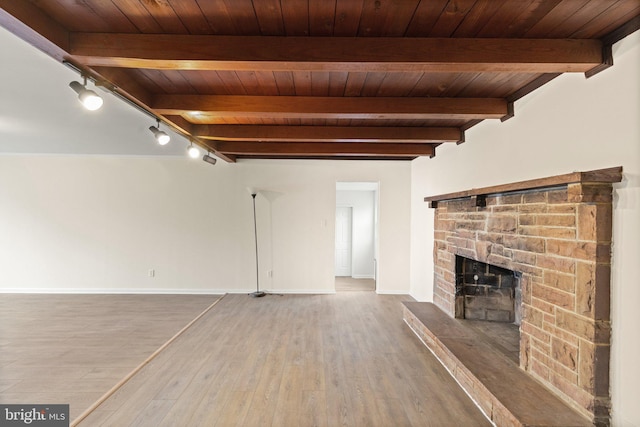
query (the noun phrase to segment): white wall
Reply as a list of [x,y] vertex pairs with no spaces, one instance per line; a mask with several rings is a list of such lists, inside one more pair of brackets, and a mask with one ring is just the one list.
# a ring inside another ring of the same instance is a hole
[[[260,255],[261,289],[283,292],[334,292],[334,230],[337,181],[380,181],[380,242],[384,248],[380,257],[379,292],[407,293],[409,289],[410,162],[248,161],[230,164],[220,161],[214,166],[182,157],[0,155],[0,291],[95,292],[245,292],[255,289],[255,261],[251,198],[245,187],[253,186],[263,190],[256,198]],[[155,278],[147,277],[150,269],[155,269]]]
[[503,123],[486,121],[468,131],[465,144],[438,147],[435,159],[420,158],[412,162],[412,207],[411,294],[419,300],[431,300],[433,285],[433,213],[422,200],[426,196],[561,174],[623,165],[624,181],[614,186],[614,201],[612,275],[612,372],[613,426],[640,426],[640,407],[637,403],[637,386],[640,382],[640,335],[640,310],[636,309],[640,298],[640,285],[637,268],[640,257],[640,31],[614,46],[614,67],[587,80],[580,74],[564,75],[515,103],[515,117]]
[[375,274],[374,251],[374,237],[375,199],[375,191],[346,191],[338,190],[336,193],[336,206],[348,207],[352,207],[352,277],[357,278],[368,278],[373,279]]

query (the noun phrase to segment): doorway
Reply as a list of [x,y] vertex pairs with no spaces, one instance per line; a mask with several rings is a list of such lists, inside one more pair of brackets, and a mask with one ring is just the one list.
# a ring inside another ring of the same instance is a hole
[[336,187],[335,254],[335,275],[336,291],[375,290],[377,273],[377,252],[378,182],[337,182]]

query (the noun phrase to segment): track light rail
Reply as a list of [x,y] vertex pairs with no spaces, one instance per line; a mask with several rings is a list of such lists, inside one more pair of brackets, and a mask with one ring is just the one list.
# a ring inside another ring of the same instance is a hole
[[[133,101],[116,90],[117,86],[100,81],[71,62],[63,59],[63,64],[80,75],[84,80],[84,85],[74,81],[69,85],[79,95],[82,102],[83,93],[88,92],[101,99],[96,93],[86,88],[87,81],[91,81],[95,86],[101,88],[156,121],[156,126],[150,126],[149,129],[153,134],[157,142],[161,145],[167,144],[171,137],[165,132],[160,129],[160,122],[173,129],[173,131],[188,139],[190,144],[188,148],[188,152],[191,157],[195,157],[199,156],[199,150],[193,145],[195,144],[206,148],[206,145],[189,135],[174,127],[171,123],[164,120],[161,116],[157,115],[148,109]],[[210,155],[210,150],[203,158],[204,161],[211,164],[216,164],[216,159]]]

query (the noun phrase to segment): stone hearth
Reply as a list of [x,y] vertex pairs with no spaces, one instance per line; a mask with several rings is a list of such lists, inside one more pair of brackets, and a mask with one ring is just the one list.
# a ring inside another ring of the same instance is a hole
[[453,318],[456,312],[456,255],[521,273],[520,367],[598,425],[608,425],[610,405],[609,384],[610,325],[610,257],[612,226],[612,182],[619,182],[623,176],[621,168],[575,173],[513,184],[425,198],[435,208],[434,241],[434,303]]
[[[517,344],[517,325],[507,323],[457,319],[450,317],[432,303],[404,302],[403,314],[405,321],[473,399],[489,419],[498,427],[588,427],[592,425],[590,419],[579,413],[520,368],[518,364],[518,354],[512,351],[512,342]],[[456,424],[455,415],[452,415],[451,426]]]

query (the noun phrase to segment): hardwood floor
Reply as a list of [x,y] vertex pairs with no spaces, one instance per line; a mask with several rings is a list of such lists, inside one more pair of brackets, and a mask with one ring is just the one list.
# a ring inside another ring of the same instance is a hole
[[[242,295],[227,295],[142,368],[77,425],[85,427],[116,426],[489,426],[489,422],[402,320],[401,301],[412,300],[405,296],[377,295],[372,292],[347,292],[334,295],[271,295],[257,299]],[[0,403],[70,403],[72,421],[164,342],[215,301],[216,296],[80,295],[0,295]]]
[[0,403],[55,403],[70,404],[71,420],[78,416],[184,326],[220,297],[211,295],[106,295],[0,294]]
[[335,288],[337,292],[348,291],[375,291],[375,281],[372,279],[357,279],[350,277],[335,276]]
[[242,295],[228,295],[78,425],[85,426],[429,426],[486,426],[490,424],[438,362],[402,321],[401,301],[411,299],[407,297],[348,292],[334,295],[272,295],[258,299]]

